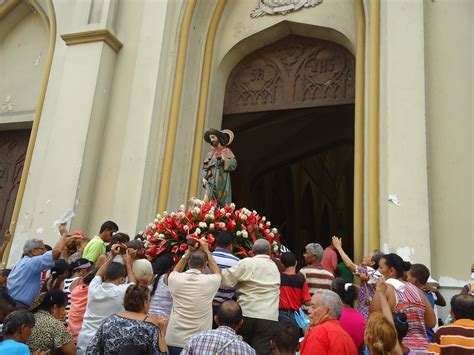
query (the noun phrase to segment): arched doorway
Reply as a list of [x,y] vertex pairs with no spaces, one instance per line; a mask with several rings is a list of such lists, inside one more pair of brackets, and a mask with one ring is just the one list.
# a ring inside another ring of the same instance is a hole
[[340,235],[345,239],[344,246],[352,254],[353,244],[354,94],[354,57],[343,47],[334,43],[313,38],[291,35],[252,53],[243,59],[232,71],[227,82],[222,127],[232,129],[236,135],[232,148],[238,159],[239,166],[232,176],[233,196],[237,205],[255,209],[268,218],[282,232],[282,242],[300,257],[306,244],[310,242],[320,242],[324,247],[328,245],[332,234]]

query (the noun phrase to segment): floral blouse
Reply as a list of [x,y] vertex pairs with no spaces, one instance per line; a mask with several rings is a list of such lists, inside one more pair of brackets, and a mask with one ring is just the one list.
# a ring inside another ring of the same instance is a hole
[[115,355],[128,349],[140,349],[140,353],[152,355],[167,354],[159,351],[159,342],[158,344],[159,329],[155,324],[145,321],[128,319],[115,314],[106,318],[89,344],[86,353],[89,355]]

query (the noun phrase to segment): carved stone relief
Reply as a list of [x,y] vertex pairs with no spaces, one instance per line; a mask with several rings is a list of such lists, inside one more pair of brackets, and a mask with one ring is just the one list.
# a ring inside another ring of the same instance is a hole
[[25,158],[30,132],[29,130],[22,130],[18,131],[6,131],[0,132],[0,230],[3,232],[9,226],[18,189]]
[[255,18],[267,15],[279,15],[277,14],[285,15],[290,12],[296,11],[302,8],[314,7],[322,2],[322,0],[260,0],[257,7],[250,13],[251,18]]
[[224,114],[228,114],[296,108],[335,105],[353,103],[355,93],[354,80],[355,60],[351,53],[343,47],[332,42],[316,39],[291,35],[272,44],[254,52],[242,60],[231,73],[227,82],[224,109]]

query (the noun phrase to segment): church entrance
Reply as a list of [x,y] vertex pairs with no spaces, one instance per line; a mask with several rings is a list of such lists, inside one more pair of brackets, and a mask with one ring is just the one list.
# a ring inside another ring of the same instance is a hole
[[237,206],[245,206],[266,216],[282,233],[282,242],[301,259],[306,243],[317,242],[324,247],[329,246],[331,235],[343,236],[345,249],[351,254],[353,249],[353,201],[354,147],[354,58],[345,48],[332,42],[292,35],[260,49],[244,58],[233,70],[227,82],[222,128],[232,129],[236,135],[231,147],[238,160],[238,168],[232,175],[233,198]]

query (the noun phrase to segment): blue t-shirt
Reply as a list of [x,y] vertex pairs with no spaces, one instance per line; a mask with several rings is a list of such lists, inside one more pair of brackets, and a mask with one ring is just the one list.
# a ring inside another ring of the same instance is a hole
[[16,340],[6,339],[8,340],[1,341],[0,344],[0,354],[19,355],[30,355],[30,351],[28,346],[22,343],[15,341]]
[[7,285],[11,297],[16,301],[27,306],[31,306],[32,303],[37,296],[40,290],[41,278],[41,273],[51,268],[56,264],[52,256],[52,251],[48,251],[42,255],[33,257],[25,256],[15,265],[8,277],[7,281]]
[[[435,299],[432,293],[428,291],[425,291],[425,295],[427,298],[433,309],[434,309],[436,299],[435,301]],[[433,329],[427,329],[426,331],[428,339],[431,343],[431,341],[435,333]]]

